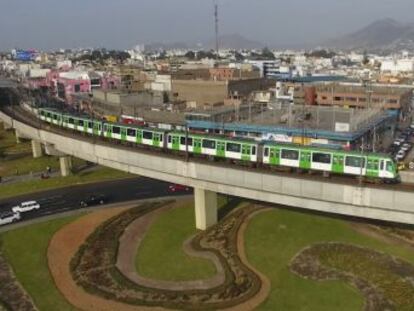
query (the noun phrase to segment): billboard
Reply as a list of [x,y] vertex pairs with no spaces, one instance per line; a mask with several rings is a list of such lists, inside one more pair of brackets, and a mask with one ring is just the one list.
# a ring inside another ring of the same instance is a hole
[[36,58],[37,54],[37,51],[33,50],[16,50],[14,57],[15,60],[24,61],[32,61]]

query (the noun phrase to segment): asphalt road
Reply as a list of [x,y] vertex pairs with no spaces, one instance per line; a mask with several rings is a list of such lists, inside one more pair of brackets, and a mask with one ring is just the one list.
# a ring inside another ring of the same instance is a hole
[[78,185],[65,188],[57,189],[25,195],[8,199],[0,200],[0,211],[9,210],[14,206],[22,202],[27,201],[35,200],[42,206],[39,210],[23,213],[21,221],[28,220],[44,216],[80,209],[80,201],[86,199],[92,194],[102,194],[108,197],[107,204],[120,203],[128,201],[187,194],[191,192],[181,192],[173,193],[168,190],[169,183],[142,177],[82,185]]

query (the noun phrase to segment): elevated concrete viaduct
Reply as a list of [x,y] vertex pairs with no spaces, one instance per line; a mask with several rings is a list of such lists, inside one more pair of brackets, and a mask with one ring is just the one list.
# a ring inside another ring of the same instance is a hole
[[409,224],[414,224],[414,192],[398,190],[394,187],[386,188],[332,183],[328,181],[305,179],[293,175],[284,176],[236,167],[218,167],[214,164],[206,162],[202,163],[169,157],[164,154],[142,152],[138,149],[119,148],[119,145],[103,143],[98,140],[88,139],[79,139],[48,131],[46,127],[41,130],[12,119],[0,111],[0,120],[10,125],[24,135],[43,144],[51,145],[59,152],[127,172],[152,178],[195,187],[196,227],[203,230],[217,221],[217,193],[221,193],[261,201],[318,211],[395,222]]

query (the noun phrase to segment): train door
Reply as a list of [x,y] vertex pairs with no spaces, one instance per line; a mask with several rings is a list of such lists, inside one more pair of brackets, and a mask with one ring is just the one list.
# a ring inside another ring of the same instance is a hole
[[142,130],[137,130],[136,133],[136,143],[141,144],[142,142],[143,137],[143,133]]
[[172,149],[175,150],[180,150],[180,137],[176,135],[172,135]]
[[251,157],[250,158],[251,149],[250,145],[248,145],[242,144],[242,148],[241,150],[242,154],[241,155],[241,159],[244,161],[249,161]]
[[83,131],[84,133],[88,133],[88,127],[89,121],[85,120],[83,120]]
[[121,136],[121,140],[124,141],[128,140],[127,139],[127,129],[123,127],[121,127],[120,132]]
[[202,142],[201,138],[194,138],[193,141],[193,152],[196,154],[201,154],[202,152]]
[[368,157],[367,164],[367,170],[366,175],[370,177],[378,177],[379,175],[379,161],[376,159],[369,159]]
[[221,141],[217,141],[217,143],[216,156],[221,157],[225,157],[225,142]]
[[270,164],[276,165],[280,165],[280,150],[276,148],[270,148],[269,159]]
[[95,136],[99,136],[100,134],[100,123],[95,121],[94,123],[93,121],[93,133]]
[[300,162],[299,167],[302,169],[310,169],[311,167],[311,153],[310,151],[302,150],[300,153]]
[[159,147],[160,146],[161,134],[156,132],[154,132],[153,135],[153,146]]
[[344,156],[340,154],[334,154],[333,159],[333,171],[334,173],[338,173],[340,174],[344,172]]
[[107,130],[106,134],[108,138],[112,138],[112,125],[107,124],[109,125],[107,125]]

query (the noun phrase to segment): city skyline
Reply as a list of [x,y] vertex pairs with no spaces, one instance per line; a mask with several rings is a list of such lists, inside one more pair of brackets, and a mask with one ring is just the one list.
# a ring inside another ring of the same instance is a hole
[[[125,0],[114,2],[107,0],[98,1],[94,0],[84,1],[58,2],[50,0],[31,1],[27,0],[3,0],[5,9],[0,12],[0,28],[4,30],[0,32],[0,49],[27,48],[52,49],[74,47],[90,47],[127,48],[139,44],[157,42],[204,42],[212,39],[214,35],[213,1],[189,0],[177,0],[166,3],[162,0],[142,1]],[[353,0],[347,2],[322,0],[313,1],[311,8],[306,0],[297,0],[289,2],[266,0],[254,2],[243,0],[218,0],[219,7],[220,35],[239,34],[251,40],[257,41],[272,47],[280,47],[316,44],[359,29],[378,19],[391,18],[403,23],[414,22],[409,13],[414,9],[414,3],[408,0],[386,1],[365,0],[364,2]]]

